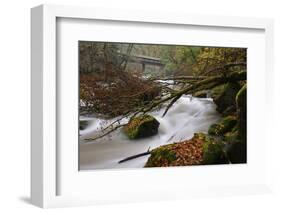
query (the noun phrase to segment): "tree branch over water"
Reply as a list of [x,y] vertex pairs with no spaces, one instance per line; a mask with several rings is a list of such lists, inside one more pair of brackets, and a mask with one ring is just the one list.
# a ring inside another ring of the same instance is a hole
[[[140,114],[145,114],[151,111],[165,103],[170,101],[165,110],[162,116],[165,116],[176,101],[183,95],[188,94],[192,94],[195,92],[202,90],[206,90],[214,88],[216,86],[229,82],[234,82],[246,80],[246,71],[241,71],[237,72],[232,72],[227,75],[212,76],[204,78],[205,79],[200,79],[192,84],[189,84],[184,88],[178,91],[171,93],[167,96],[159,100],[155,101],[151,101],[149,104],[137,109],[133,112],[129,112],[125,115],[115,121],[103,129],[102,131],[109,130],[104,133],[94,138],[83,139],[87,141],[92,141],[101,138],[126,125],[127,124],[119,124],[115,126],[114,125],[122,120],[123,118],[128,117],[132,118]],[[237,64],[233,64],[232,66],[239,66]],[[243,64],[239,65],[240,66],[244,66],[244,62]]]

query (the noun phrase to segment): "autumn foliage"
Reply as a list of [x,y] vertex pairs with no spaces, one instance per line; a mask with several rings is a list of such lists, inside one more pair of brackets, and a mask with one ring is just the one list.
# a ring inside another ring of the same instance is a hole
[[110,80],[105,82],[102,75],[92,73],[90,74],[80,74],[80,113],[98,114],[107,117],[114,117],[126,114],[135,110],[140,107],[145,105],[157,97],[160,93],[160,87],[156,84],[150,81],[146,81],[142,79],[138,76],[125,72],[120,73],[115,73],[110,75]]

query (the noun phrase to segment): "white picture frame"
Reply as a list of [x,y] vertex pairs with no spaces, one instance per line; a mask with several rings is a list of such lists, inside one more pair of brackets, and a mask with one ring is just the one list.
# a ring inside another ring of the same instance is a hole
[[[64,179],[60,179],[59,175],[62,169],[58,163],[60,153],[57,141],[58,136],[57,127],[57,96],[57,90],[59,82],[57,78],[57,50],[58,46],[57,39],[57,22],[59,18],[86,20],[113,21],[136,23],[151,23],[155,25],[182,26],[197,26],[209,28],[221,28],[229,30],[251,29],[263,32],[264,50],[264,69],[261,68],[261,76],[267,77],[256,81],[265,81],[265,88],[260,89],[267,101],[260,110],[270,110],[272,99],[269,91],[272,86],[273,70],[273,21],[269,19],[246,18],[236,17],[223,17],[166,13],[156,13],[145,11],[124,11],[108,9],[66,6],[42,5],[31,9],[31,32],[32,80],[31,127],[31,199],[32,203],[43,208],[54,207],[99,204],[99,203],[136,202],[147,200],[160,200],[204,196],[263,193],[271,191],[271,181],[270,160],[261,167],[259,172],[265,175],[252,184],[242,181],[231,184],[226,183],[216,185],[206,184],[202,186],[198,183],[193,183],[194,187],[187,186],[180,189],[176,186],[169,185],[168,189],[162,190],[160,185],[151,188],[150,196],[145,195],[145,181],[141,184],[143,191],[133,191],[128,185],[126,190],[122,191],[122,196],[108,189],[106,193],[102,193],[102,187],[106,189],[106,182],[99,183],[101,187],[97,189],[96,194],[90,195],[82,192],[78,194],[60,194],[58,188]],[[169,168],[164,170],[154,169],[149,169],[144,172],[138,171],[139,178],[149,175],[165,175],[172,178],[170,173],[175,174],[174,179],[180,175],[185,175],[186,168],[174,169]],[[261,143],[260,150],[269,146],[268,134],[264,133],[265,140]],[[107,175],[113,175],[116,171],[99,171],[102,175],[97,180],[101,180]],[[135,170],[121,171],[129,177],[135,174]],[[211,172],[220,172],[221,168],[212,167]],[[270,121],[264,117],[266,125],[264,128],[268,129]],[[203,174],[195,170],[190,171],[193,175]],[[246,167],[236,171],[248,171]],[[74,181],[73,187],[68,190],[76,190]],[[269,157],[268,153],[264,153],[264,158]],[[72,187],[69,182],[67,187]],[[87,177],[82,180],[89,180]],[[69,180],[73,182],[74,178]]]

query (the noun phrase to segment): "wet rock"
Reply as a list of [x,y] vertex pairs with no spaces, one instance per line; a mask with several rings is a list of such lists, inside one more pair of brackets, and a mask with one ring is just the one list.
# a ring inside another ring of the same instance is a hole
[[155,149],[151,151],[151,155],[148,160],[145,166],[146,167],[162,167],[171,165],[171,163],[177,159],[176,154],[172,149],[169,148],[172,146],[162,146],[160,147]]
[[235,142],[231,144],[230,145],[227,150],[227,155],[231,163],[236,164],[242,163],[246,163],[247,161],[247,148],[246,143],[242,142]]
[[230,115],[234,115],[236,112],[236,107],[232,105],[232,106],[227,107],[222,113],[223,118],[224,117]]
[[193,94],[194,97],[203,98],[207,98],[207,93],[209,93],[205,90],[200,90],[202,91],[198,91]]
[[236,108],[236,102],[235,100],[237,92],[239,91],[241,87],[239,83],[233,83],[231,82],[226,84],[218,86],[212,89],[211,93],[211,97],[212,97],[214,102],[217,106],[217,111],[221,113],[222,113],[227,109],[233,109],[229,112],[227,113],[235,112]]
[[246,122],[247,114],[247,85],[245,84],[240,90],[237,94],[236,97],[237,112],[238,118],[238,126],[239,136],[242,142],[246,142],[246,138],[247,130],[246,132],[247,126]]
[[234,116],[227,116],[222,119],[220,123],[211,125],[208,131],[208,134],[218,136],[223,136],[225,133],[229,132],[234,128],[237,123],[237,118]]
[[225,139],[229,144],[227,151],[227,154],[230,161],[235,164],[236,163],[246,163],[247,159],[247,147],[246,138],[247,130],[246,132],[247,127],[246,120],[247,112],[246,114],[247,104],[247,100],[246,94],[247,92],[246,83],[239,91],[236,96],[237,118],[238,116],[237,128],[233,131],[225,136]]
[[79,129],[82,130],[86,129],[89,124],[89,121],[85,120],[80,120],[79,123]]
[[195,133],[192,139],[167,145],[161,146],[151,151],[151,155],[146,163],[145,167],[165,167],[176,166],[199,165],[222,164],[227,164],[229,162],[224,151],[225,144],[220,138],[214,137],[201,133]]
[[233,131],[225,133],[223,138],[225,142],[227,142],[229,144],[237,142],[239,142],[238,136],[238,132],[237,127],[236,125],[232,130]]
[[203,159],[202,164],[206,165],[219,164],[227,164],[230,162],[229,161],[224,150],[225,145],[223,141],[219,138],[210,136],[209,135],[201,134],[199,137],[204,141],[203,146]]
[[134,139],[143,138],[155,135],[158,133],[158,129],[160,124],[153,116],[147,115],[142,115],[131,119],[128,123],[123,129],[124,133],[128,136],[129,139]]

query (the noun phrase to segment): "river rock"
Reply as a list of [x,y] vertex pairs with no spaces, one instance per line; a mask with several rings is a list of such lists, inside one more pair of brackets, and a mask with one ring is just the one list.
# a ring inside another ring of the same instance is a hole
[[247,161],[247,148],[246,143],[239,141],[230,144],[227,150],[227,155],[231,163],[234,164],[246,163]]
[[86,129],[86,128],[89,124],[90,123],[86,120],[80,120],[79,123],[79,129],[82,130]]
[[145,167],[163,167],[178,166],[199,165],[222,164],[228,164],[229,162],[224,151],[225,144],[220,138],[207,135],[203,133],[195,133],[193,138],[189,140],[179,142],[171,144],[161,146],[152,150],[151,155],[146,163]]
[[246,111],[247,107],[247,88],[246,83],[239,91],[236,96],[236,103],[238,119],[237,131],[233,132],[233,134],[228,137],[226,137],[226,140],[231,143],[230,144],[227,151],[227,154],[231,163],[246,163],[247,157],[247,145],[246,140],[247,128],[246,119],[247,115]]
[[172,166],[172,164],[177,158],[175,151],[174,151],[170,148],[174,145],[164,145],[166,146],[161,146],[151,151],[151,154],[147,161],[145,165],[145,167],[163,167]]
[[208,91],[206,90],[201,90],[196,92],[192,95],[195,97],[202,98],[207,98]]
[[232,131],[232,130],[235,126],[237,124],[237,120],[236,116],[226,116],[217,124],[215,124],[211,125],[208,131],[208,134],[213,135],[219,136],[223,136],[226,133]]
[[131,119],[128,123],[123,129],[124,133],[128,136],[129,139],[134,139],[143,138],[155,135],[158,133],[158,129],[160,124],[153,116],[149,115],[142,115]]
[[240,84],[231,82],[223,85],[220,85],[212,89],[211,93],[211,97],[212,97],[214,102],[217,106],[216,110],[221,113],[224,113],[225,115],[224,111],[228,110],[228,113],[226,114],[230,114],[236,110],[236,102],[235,100],[237,92],[239,91],[241,87]]
[[202,141],[203,139],[203,159],[202,163],[203,165],[222,164],[227,164],[230,162],[229,161],[224,150],[225,144],[221,138],[215,137],[208,135],[200,133],[197,137],[199,137]]
[[237,94],[236,97],[237,112],[238,118],[238,124],[239,136],[243,143],[244,142],[246,141],[246,131],[247,127],[246,123],[247,113],[247,85],[245,84],[240,90]]

